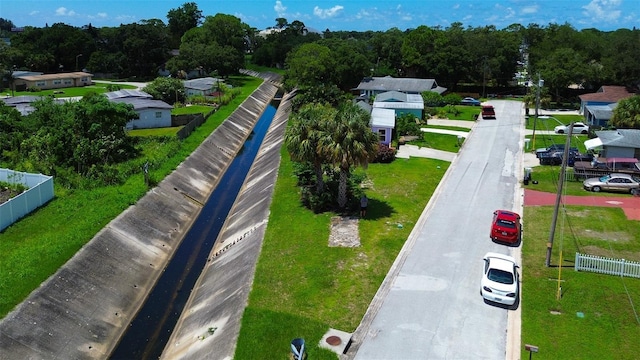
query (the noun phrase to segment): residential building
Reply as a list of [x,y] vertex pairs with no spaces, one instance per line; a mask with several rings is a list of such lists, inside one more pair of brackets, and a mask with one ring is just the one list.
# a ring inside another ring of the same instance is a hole
[[41,90],[64,88],[86,86],[92,84],[92,74],[84,72],[70,72],[68,73],[45,74],[35,75],[14,75],[14,85],[16,91],[24,91],[30,88],[37,88]]
[[627,88],[623,86],[601,86],[596,93],[583,94],[578,97],[581,99],[580,111],[585,117],[585,122],[591,126],[606,126],[611,116],[613,110],[610,106],[611,111],[605,107],[616,103],[621,100],[628,98],[634,95],[631,91],[630,93]]
[[433,91],[440,94],[444,93],[447,89],[438,85],[435,79],[403,78],[396,78],[389,76],[383,77],[366,77],[354,90],[359,95],[363,95],[367,97],[374,96],[378,94],[390,91],[396,91],[408,94],[420,94],[426,91]]
[[420,94],[409,94],[397,91],[387,91],[389,92],[380,93],[376,96],[373,104],[373,108],[393,109],[397,117],[403,114],[411,114],[419,119],[423,119],[424,105],[424,100]]
[[616,130],[611,130],[595,131],[597,137],[584,142],[585,146],[588,150],[600,149],[600,156],[607,158],[635,158],[640,159],[640,130],[636,129],[618,129]]

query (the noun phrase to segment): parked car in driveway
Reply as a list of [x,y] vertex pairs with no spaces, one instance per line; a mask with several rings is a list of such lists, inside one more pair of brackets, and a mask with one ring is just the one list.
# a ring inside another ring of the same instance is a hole
[[598,192],[602,191],[615,192],[625,192],[634,194],[640,190],[640,178],[630,174],[620,173],[610,173],[612,174],[605,175],[598,178],[589,178],[583,181],[583,188],[588,191]]
[[493,214],[493,219],[491,227],[490,236],[491,240],[514,244],[520,240],[521,232],[521,219],[520,215],[514,212],[506,210],[496,210]]
[[[572,134],[588,134],[589,132],[589,126],[581,122],[575,122],[574,124],[573,122],[573,127]],[[564,134],[569,132],[569,126],[571,125],[559,125],[554,128],[554,132],[558,134]]]
[[462,99],[460,103],[461,105],[480,106],[481,102],[478,100],[472,97],[466,97]]
[[514,258],[510,256],[492,252],[487,252],[484,257],[484,270],[481,282],[481,295],[485,300],[506,305],[514,305],[518,295],[519,289],[518,278],[519,278],[517,270],[518,266]]

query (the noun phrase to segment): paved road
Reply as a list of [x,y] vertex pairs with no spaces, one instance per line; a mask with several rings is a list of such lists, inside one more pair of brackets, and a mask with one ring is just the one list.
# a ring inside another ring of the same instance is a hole
[[348,352],[356,359],[506,359],[518,358],[520,354],[520,310],[511,311],[485,303],[478,292],[483,263],[482,258],[487,251],[494,251],[520,257],[519,249],[496,244],[489,240],[488,233],[493,210],[500,208],[522,211],[522,190],[519,185],[522,174],[522,150],[524,130],[522,104],[512,101],[493,101],[498,119],[478,121],[427,206],[371,305],[360,326],[353,335],[352,349]]

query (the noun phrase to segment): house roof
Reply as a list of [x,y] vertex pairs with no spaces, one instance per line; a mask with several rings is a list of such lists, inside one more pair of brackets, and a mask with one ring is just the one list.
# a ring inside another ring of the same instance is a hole
[[105,93],[108,99],[113,100],[111,99],[126,98],[151,98],[153,97],[149,94],[143,91],[131,89],[121,89],[123,90],[119,90]]
[[616,129],[618,130],[596,131],[596,135],[600,138],[602,145],[607,146],[611,146],[633,148],[640,148],[640,130],[636,129]]
[[124,103],[134,105],[134,110],[157,109],[166,109],[170,110],[174,108],[163,101],[159,100],[150,99],[144,98],[116,98],[109,101],[120,103]]
[[417,94],[407,94],[395,91],[392,91],[383,93],[377,95],[372,108],[400,109],[415,109],[424,110],[424,101],[421,95]]
[[602,86],[598,91],[594,93],[584,94],[578,97],[583,101],[604,102],[608,102],[612,103],[617,102],[620,100],[628,98],[635,94],[629,92],[626,87],[622,86]]
[[22,95],[20,96],[10,97],[1,99],[6,105],[11,106],[16,106],[20,104],[29,104],[42,98],[42,96],[26,95]]
[[184,81],[185,88],[199,90],[210,90],[216,85],[220,82],[224,82],[220,79],[211,77],[207,77],[203,78],[200,78],[189,80]]
[[359,84],[356,90],[362,91],[365,90],[382,92],[387,91],[398,91],[408,93],[421,93],[425,91],[433,91],[441,94],[446,91],[446,88],[438,86],[437,82],[433,79],[405,78],[394,78],[390,76],[383,77],[367,77]]
[[585,107],[585,110],[593,115],[597,119],[604,120],[608,120],[613,116],[613,111],[617,106],[618,103],[612,103],[614,104],[602,105],[590,105]]
[[70,72],[68,73],[62,73],[48,74],[36,75],[18,76],[14,76],[14,78],[23,80],[28,81],[49,80],[69,78],[78,78],[94,76],[92,74],[84,72]]
[[368,102],[364,101],[360,101],[356,102],[356,105],[367,112],[367,113],[371,113],[372,109],[372,107]]
[[373,108],[371,114],[371,118],[370,125],[373,127],[395,128],[395,111],[391,109]]

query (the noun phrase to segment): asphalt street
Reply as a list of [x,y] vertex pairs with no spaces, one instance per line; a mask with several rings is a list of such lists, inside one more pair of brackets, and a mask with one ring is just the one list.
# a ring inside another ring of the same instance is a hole
[[365,359],[512,359],[520,357],[520,307],[510,310],[484,302],[479,293],[484,254],[490,251],[508,254],[520,260],[520,249],[494,243],[488,237],[493,210],[506,209],[522,213],[523,192],[520,186],[523,169],[524,110],[520,102],[491,100],[497,112],[497,120],[478,120],[423,213],[373,301],[361,324],[352,337],[353,343],[348,358]]

